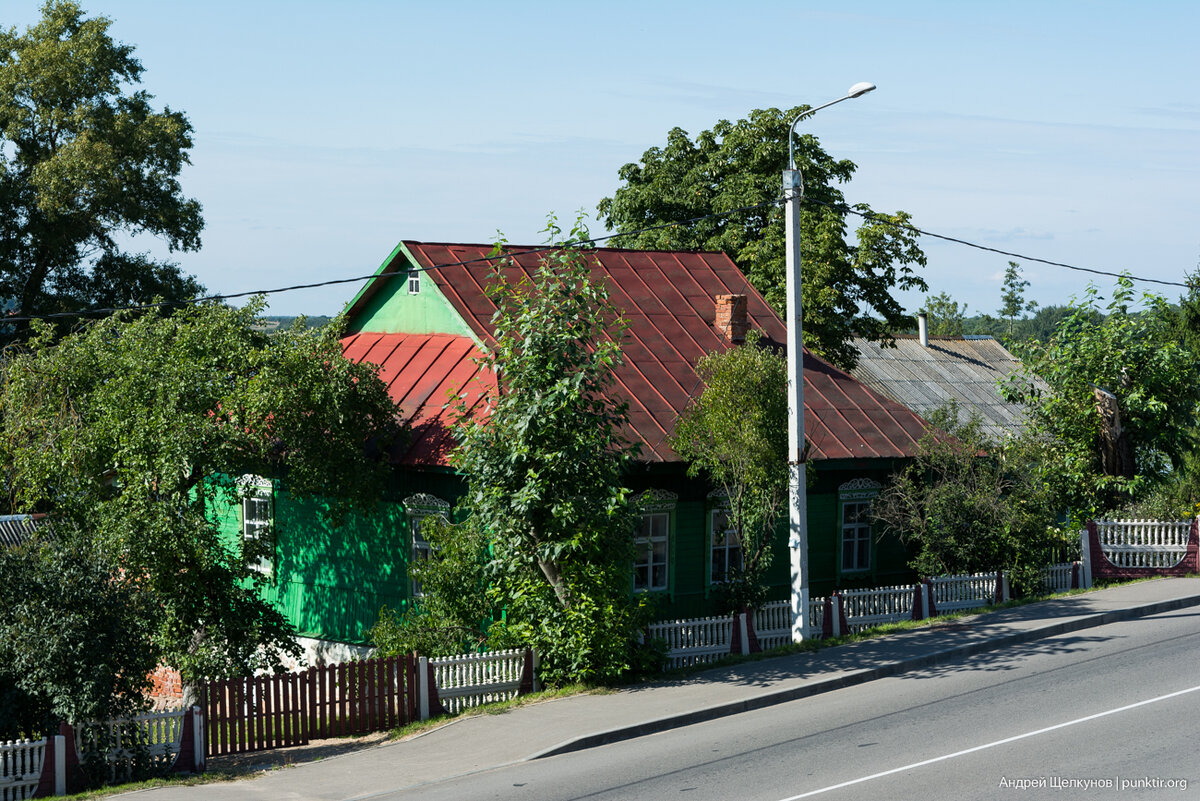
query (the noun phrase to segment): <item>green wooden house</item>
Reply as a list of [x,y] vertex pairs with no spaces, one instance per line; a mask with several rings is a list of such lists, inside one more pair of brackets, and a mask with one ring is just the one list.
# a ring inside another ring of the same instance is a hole
[[[230,512],[229,526],[252,538],[268,530],[275,539],[274,558],[260,568],[269,573],[269,595],[303,636],[361,644],[383,604],[402,609],[420,591],[407,578],[407,563],[429,553],[419,533],[422,518],[448,514],[466,486],[446,460],[454,443],[453,406],[460,401],[472,409],[495,377],[477,367],[476,360],[493,341],[490,321],[495,308],[486,295],[491,245],[401,242],[349,306],[349,330],[343,342],[346,357],[375,364],[413,434],[409,442],[392,453],[394,480],[376,515],[351,520],[336,528],[323,524],[315,506],[293,502],[284,492],[263,484],[261,496]],[[779,348],[785,341],[785,326],[724,253],[660,252],[600,249],[590,252],[594,279],[604,280],[629,326],[622,343],[625,361],[616,374],[614,394],[630,405],[628,438],[641,446],[641,459],[626,479],[642,503],[642,524],[636,535],[639,555],[630,569],[630,591],[654,594],[661,619],[717,614],[714,590],[726,570],[742,557],[735,537],[724,537],[724,499],[709,486],[686,477],[686,467],[665,443],[676,418],[700,387],[694,364],[704,353],[738,346],[751,326]],[[902,546],[874,536],[865,514],[869,501],[900,463],[911,455],[926,425],[914,412],[867,389],[848,374],[805,353],[806,433],[810,444],[809,531],[812,592],[821,596],[839,588],[898,583],[912,578]],[[789,598],[790,580],[784,520],[772,569],[772,598]],[[510,279],[537,266],[532,248],[514,248]]]

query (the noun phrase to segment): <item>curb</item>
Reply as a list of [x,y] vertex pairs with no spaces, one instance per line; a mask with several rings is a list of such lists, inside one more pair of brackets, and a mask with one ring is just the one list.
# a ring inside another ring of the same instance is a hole
[[780,704],[857,685],[960,658],[1103,625],[1200,605],[1200,594],[1140,606],[1089,615],[961,646],[946,648],[917,657],[896,661],[795,687],[772,691],[754,697],[654,719],[570,739],[533,754],[519,761],[530,761],[610,744]]

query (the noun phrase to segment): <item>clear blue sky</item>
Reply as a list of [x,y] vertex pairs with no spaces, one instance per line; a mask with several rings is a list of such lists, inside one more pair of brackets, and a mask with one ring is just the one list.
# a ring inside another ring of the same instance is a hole
[[[922,228],[1033,256],[1178,282],[1200,257],[1200,98],[1198,94],[1200,5],[1193,2],[859,2],[745,2],[473,3],[322,2],[83,0],[89,14],[110,16],[114,38],[135,45],[156,103],[185,111],[195,128],[195,146],[183,189],[205,206],[204,249],[178,259],[213,292],[232,293],[371,273],[400,239],[480,242],[502,232],[513,243],[537,243],[548,211],[569,218],[616,190],[618,170],[679,126],[694,135],[722,118],[739,119],[755,108],[825,103],[859,80],[874,81],[879,91],[827,110],[803,124],[833,154],[860,167],[845,195],[882,211],[905,209]],[[996,311],[1006,259],[926,239],[930,291],[946,291],[974,311]],[[350,285],[271,296],[271,314],[334,314],[358,289]],[[1064,302],[1090,279],[1064,270],[1025,263],[1029,297],[1043,304]],[[23,28],[37,19],[39,3],[5,1],[0,24]],[[915,310],[921,296],[902,297]],[[1179,289],[1158,288],[1173,300]]]

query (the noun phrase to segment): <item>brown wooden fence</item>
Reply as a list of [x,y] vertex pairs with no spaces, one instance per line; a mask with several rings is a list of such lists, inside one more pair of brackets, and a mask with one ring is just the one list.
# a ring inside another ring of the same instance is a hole
[[211,756],[307,744],[309,740],[391,729],[416,719],[417,689],[416,661],[410,656],[345,663],[294,673],[210,681],[202,689],[206,719],[206,755]]

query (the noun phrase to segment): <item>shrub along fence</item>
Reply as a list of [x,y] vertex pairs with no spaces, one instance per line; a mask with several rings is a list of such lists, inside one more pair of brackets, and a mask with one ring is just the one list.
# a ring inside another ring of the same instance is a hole
[[75,726],[61,724],[57,735],[39,740],[24,740],[0,744],[0,801],[12,801],[78,792],[93,784],[133,780],[174,772],[198,772],[204,769],[203,738],[196,735],[202,728],[201,710],[194,706],[191,710],[177,710],[141,715],[125,720],[86,723]]
[[[927,579],[914,585],[844,590],[827,597],[810,599],[811,638],[821,638],[854,632],[885,623],[928,618],[943,613],[980,607],[1009,600],[1008,578],[997,572]],[[664,639],[668,650],[665,668],[673,668],[713,662],[730,654],[746,654],[792,642],[790,601],[773,601],[754,612],[728,616],[656,622],[648,626],[647,637]],[[1042,572],[1047,591],[1060,591],[1080,586],[1081,574],[1079,563],[1051,566]]]

